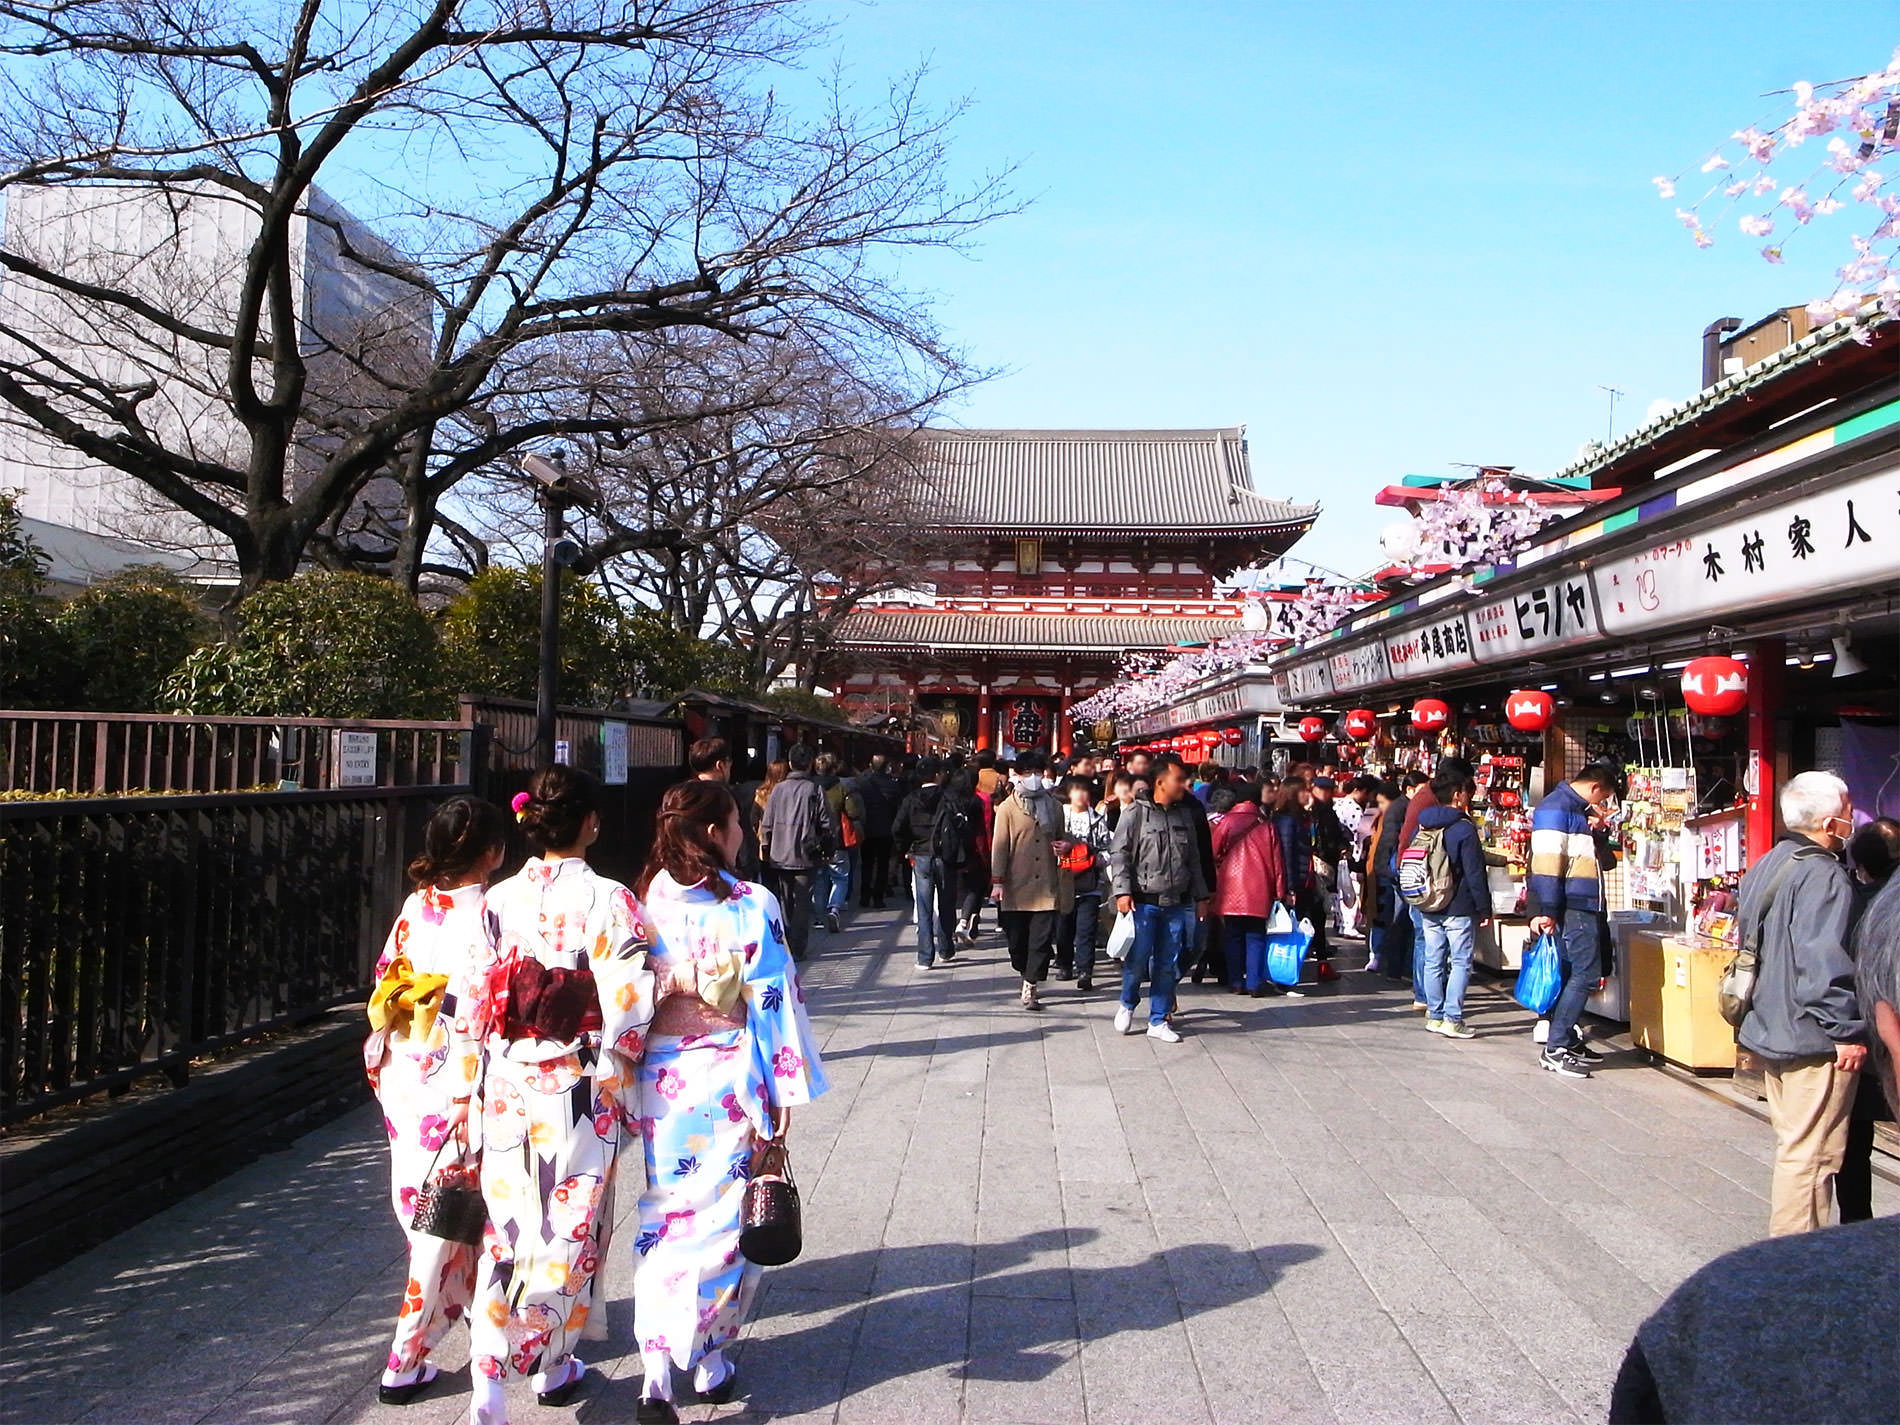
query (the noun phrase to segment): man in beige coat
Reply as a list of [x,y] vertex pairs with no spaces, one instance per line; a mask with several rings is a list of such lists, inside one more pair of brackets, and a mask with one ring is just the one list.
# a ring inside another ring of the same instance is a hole
[[997,806],[992,837],[992,899],[999,903],[999,916],[1013,967],[1022,979],[1021,1004],[1027,1011],[1043,1010],[1037,988],[1048,974],[1057,919],[1073,905],[1073,877],[1058,867],[1056,844],[1065,831],[1061,810],[1045,780],[1047,754],[1032,749],[1017,757],[1015,791]]

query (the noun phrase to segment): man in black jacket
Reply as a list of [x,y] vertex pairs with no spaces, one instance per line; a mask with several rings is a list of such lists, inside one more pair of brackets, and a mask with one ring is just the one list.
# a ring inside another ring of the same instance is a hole
[[868,770],[853,782],[864,808],[865,820],[860,839],[859,906],[865,909],[885,909],[890,889],[894,817],[903,798],[903,788],[888,769],[888,757],[877,753],[870,760]]
[[959,884],[964,869],[974,857],[981,816],[980,804],[967,789],[968,773],[955,772],[956,786],[946,786],[942,764],[929,758],[917,768],[923,783],[902,800],[892,821],[892,844],[909,866],[917,934],[917,965],[926,969],[955,959],[954,940]]

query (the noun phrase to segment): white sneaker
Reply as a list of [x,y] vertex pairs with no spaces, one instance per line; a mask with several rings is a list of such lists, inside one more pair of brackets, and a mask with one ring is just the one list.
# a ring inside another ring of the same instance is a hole
[[1533,1032],[1533,1043],[1538,1044],[1547,1044],[1549,1036],[1550,1022],[1547,1018],[1540,1018],[1536,1023]]
[[1114,1026],[1116,1033],[1126,1035],[1133,1032],[1133,1011],[1125,1007],[1118,1007],[1114,1019]]
[[1147,1037],[1169,1043],[1181,1043],[1181,1037],[1168,1023],[1164,1022],[1159,1024],[1150,1024],[1146,1031]]

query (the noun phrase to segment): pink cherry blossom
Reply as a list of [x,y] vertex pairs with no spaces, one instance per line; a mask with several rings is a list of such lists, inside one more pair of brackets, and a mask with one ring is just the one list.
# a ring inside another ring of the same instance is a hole
[[1730,167],[1729,161],[1718,153],[1713,155],[1701,165],[1701,171],[1707,173],[1725,170]]
[[1666,200],[1676,197],[1676,188],[1674,182],[1667,177],[1657,176],[1651,180],[1658,190],[1659,197]]
[[1761,254],[1766,261],[1777,265],[1782,264],[1783,260],[1782,250],[1779,246],[1769,245],[1761,249]]
[[1772,233],[1775,225],[1773,218],[1766,215],[1751,215],[1741,218],[1739,225],[1740,229],[1746,236],[1765,237]]

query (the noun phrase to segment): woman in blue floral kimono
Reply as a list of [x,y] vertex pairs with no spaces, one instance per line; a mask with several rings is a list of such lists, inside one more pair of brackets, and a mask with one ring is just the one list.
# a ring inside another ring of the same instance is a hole
[[370,1034],[364,1049],[365,1066],[384,1113],[392,1167],[391,1202],[409,1241],[409,1269],[391,1348],[378,1390],[384,1404],[408,1404],[425,1390],[439,1373],[428,1357],[471,1304],[477,1275],[477,1249],[411,1229],[418,1195],[438,1162],[466,1158],[468,1113],[479,1072],[479,1047],[470,1037],[466,1016],[472,980],[491,959],[495,931],[483,897],[487,880],[502,863],[507,827],[501,810],[475,797],[452,797],[436,811],[425,829],[423,851],[407,868],[417,890],[406,900],[376,966],[377,984],[369,1006]]
[[649,960],[655,948],[643,911],[627,887],[597,875],[583,858],[600,831],[597,795],[591,778],[563,765],[542,770],[518,812],[530,843],[541,851],[517,875],[491,889],[487,902],[497,918],[497,946],[475,1017],[484,1052],[481,1091],[482,1191],[489,1215],[472,1324],[473,1425],[507,1425],[503,1382],[512,1373],[525,1374],[544,1405],[565,1405],[577,1394],[586,1367],[573,1353],[592,1312],[618,1154],[631,1135],[632,1078],[659,995],[671,986]]
[[646,1153],[647,1188],[640,1200],[634,1304],[645,1379],[638,1417],[641,1422],[673,1422],[673,1369],[692,1370],[700,1399],[722,1404],[735,1394],[734,1370],[723,1354],[744,1323],[761,1270],[739,1255],[740,1216],[755,1153],[762,1140],[784,1136],[791,1106],[808,1103],[827,1087],[785,935],[779,903],[772,894],[731,875],[743,839],[738,807],[724,784],[696,780],[672,788],[662,803],[653,851],[642,880],[658,963],[681,970],[690,964],[698,994],[668,1000],[654,1019],[637,1081],[637,1111]]

